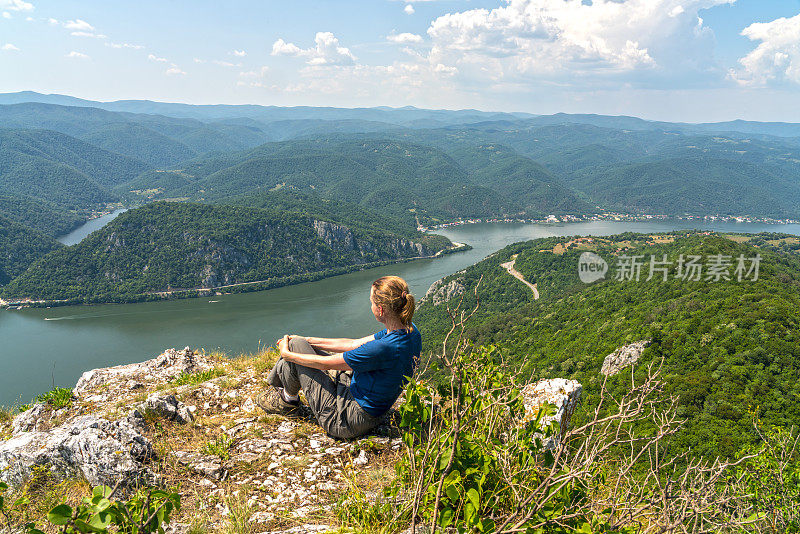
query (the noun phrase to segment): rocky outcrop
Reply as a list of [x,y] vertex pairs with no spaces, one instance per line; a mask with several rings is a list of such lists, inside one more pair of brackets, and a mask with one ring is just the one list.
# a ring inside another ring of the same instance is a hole
[[314,229],[319,237],[331,248],[338,251],[345,251],[349,252],[356,249],[356,240],[352,232],[348,227],[326,221],[314,220],[313,225]]
[[207,370],[213,367],[213,362],[205,356],[187,347],[180,351],[173,349],[167,350],[157,357],[144,362],[92,370],[84,373],[79,379],[73,391],[76,396],[83,400],[95,402],[103,402],[137,389],[144,389],[169,382],[182,374],[191,374]]
[[448,282],[443,281],[446,279],[441,279],[433,283],[427,291],[419,305],[429,302],[436,306],[453,298],[459,296],[464,293],[465,289],[463,276],[453,279]]
[[[146,417],[181,423],[193,422],[193,412],[172,394],[153,393],[140,403],[130,402],[121,414],[112,417],[114,405],[147,388],[156,388],[185,373],[195,373],[212,368],[212,362],[202,355],[187,348],[181,351],[170,349],[153,359],[138,363],[88,371],[81,376],[73,391],[78,407],[54,410],[46,403],[35,404],[12,420],[10,439],[0,442],[0,479],[15,486],[27,480],[38,466],[46,469],[56,477],[82,477],[93,485],[113,485],[122,480],[124,484],[135,484],[153,478],[147,463],[155,457],[153,445],[144,432]],[[91,408],[93,412],[99,406],[105,413],[86,413]]]
[[624,368],[635,363],[640,357],[645,348],[650,345],[651,340],[643,340],[623,346],[606,356],[601,368],[601,374],[608,376],[612,376],[618,373]]
[[559,424],[559,434],[546,440],[545,446],[549,448],[555,446],[565,434],[568,429],[572,416],[582,394],[582,386],[578,381],[559,378],[542,380],[534,384],[526,385],[521,391],[525,409],[525,414],[522,421],[522,425],[536,418],[541,407],[546,404],[555,405],[555,413],[545,416],[542,420],[543,429],[553,421]]
[[383,243],[376,244],[364,239],[357,239],[354,234],[348,227],[327,221],[313,220],[312,225],[318,237],[328,246],[335,251],[342,252],[359,252],[361,256],[372,255],[379,257],[375,259],[396,259],[400,258],[431,255],[429,249],[423,245],[402,237],[393,238]]
[[94,415],[78,417],[66,423],[46,431],[20,432],[0,444],[0,479],[13,485],[19,484],[30,478],[35,467],[40,466],[49,470],[53,475],[63,478],[79,476],[85,478],[92,485],[113,485],[121,480],[130,485],[146,481],[149,474],[145,464],[155,456],[152,445],[142,434],[140,420],[135,416],[115,421],[109,421]]
[[192,411],[182,403],[173,395],[160,395],[156,393],[149,396],[144,403],[138,407],[138,411],[147,414],[152,414],[159,418],[180,423],[187,423],[194,420]]
[[[94,370],[83,375],[74,389],[75,397],[68,407],[55,410],[48,404],[35,405],[9,422],[0,422],[0,435],[11,437],[0,443],[0,478],[15,487],[31,478],[38,469],[46,469],[55,478],[83,478],[93,485],[138,484],[180,484],[183,514],[166,533],[181,534],[196,515],[202,517],[211,532],[226,529],[233,514],[243,514],[252,532],[305,532],[328,527],[308,523],[317,518],[327,517],[337,499],[351,490],[354,476],[377,481],[404,454],[399,430],[394,425],[381,423],[372,434],[353,441],[339,441],[325,434],[309,414],[295,421],[259,412],[253,399],[266,390],[265,375],[276,355],[266,351],[245,359],[212,360],[193,350],[169,350],[153,359],[141,363]],[[580,396],[580,383],[554,378],[523,388],[527,418],[535,417],[541,404],[552,403],[557,409],[544,420],[559,422],[564,432]],[[193,375],[189,380],[173,381],[184,373]],[[197,374],[213,367],[220,372]],[[547,441],[549,447],[558,441],[558,436]]]

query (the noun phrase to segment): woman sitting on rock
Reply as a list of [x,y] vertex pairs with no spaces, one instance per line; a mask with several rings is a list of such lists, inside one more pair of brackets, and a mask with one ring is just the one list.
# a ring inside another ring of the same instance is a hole
[[371,312],[387,329],[359,339],[302,337],[288,334],[278,341],[281,358],[268,375],[267,382],[275,388],[258,399],[258,405],[267,412],[291,416],[298,416],[300,407],[298,392],[302,389],[310,408],[319,423],[331,437],[349,439],[362,435],[376,426],[398,397],[408,377],[412,376],[421,350],[421,335],[412,321],[415,308],[415,302],[406,282],[398,276],[386,276],[373,281],[370,292]]

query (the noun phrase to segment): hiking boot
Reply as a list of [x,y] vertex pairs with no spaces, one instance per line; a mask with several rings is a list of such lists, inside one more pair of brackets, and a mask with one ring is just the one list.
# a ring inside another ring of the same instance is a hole
[[296,418],[301,416],[300,402],[291,402],[284,400],[280,390],[274,388],[258,395],[255,399],[255,404],[268,414],[276,414],[285,416],[291,418]]

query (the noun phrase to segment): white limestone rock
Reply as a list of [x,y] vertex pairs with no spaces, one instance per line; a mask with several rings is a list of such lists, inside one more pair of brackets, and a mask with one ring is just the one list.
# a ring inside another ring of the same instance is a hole
[[624,368],[635,363],[640,357],[643,351],[652,342],[649,340],[642,340],[637,342],[623,346],[611,353],[605,358],[601,368],[601,374],[608,376],[612,376],[618,373]]
[[127,484],[134,484],[147,479],[151,474],[146,465],[155,455],[152,444],[140,431],[134,418],[111,421],[92,415],[78,417],[48,431],[33,431],[16,433],[10,440],[0,443],[0,479],[12,485],[17,485],[28,479],[34,466],[45,466],[55,475],[60,477],[81,476],[93,485],[113,485],[121,479]]
[[169,349],[155,358],[143,362],[91,370],[84,373],[78,381],[74,389],[74,394],[81,399],[96,402],[102,402],[115,398],[119,393],[167,382],[179,376],[183,373],[192,374],[212,368],[214,363],[201,354],[187,347],[182,350]]
[[140,405],[138,409],[142,412],[148,412],[157,414],[160,417],[165,419],[183,424],[193,421],[194,417],[190,410],[173,395],[161,395],[154,393],[147,398],[145,402]]
[[465,289],[463,277],[459,277],[445,283],[443,279],[438,280],[432,284],[421,301],[420,306],[429,301],[434,307],[464,293]]
[[46,405],[43,403],[38,403],[33,405],[25,411],[15,416],[12,422],[12,435],[16,435],[22,432],[28,432],[36,429],[43,421],[43,416],[46,411]]
[[555,446],[566,433],[572,416],[582,393],[582,386],[578,381],[559,378],[542,380],[534,384],[527,384],[521,391],[525,409],[525,415],[521,423],[524,424],[536,417],[541,406],[545,404],[555,405],[556,410],[555,414],[543,417],[542,427],[548,426],[553,420],[559,424],[560,434],[546,443],[547,448]]

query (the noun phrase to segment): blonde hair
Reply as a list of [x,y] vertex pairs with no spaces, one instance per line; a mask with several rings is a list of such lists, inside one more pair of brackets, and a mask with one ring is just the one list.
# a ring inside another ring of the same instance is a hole
[[383,307],[392,314],[398,317],[405,328],[410,330],[412,327],[412,320],[415,309],[415,298],[410,294],[408,285],[405,280],[397,276],[384,276],[376,280],[372,283],[373,293],[373,300],[375,304]]

